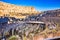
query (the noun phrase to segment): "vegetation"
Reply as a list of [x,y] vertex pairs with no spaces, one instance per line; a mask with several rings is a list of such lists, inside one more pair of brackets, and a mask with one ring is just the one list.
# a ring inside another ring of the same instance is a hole
[[16,36],[15,37],[14,35],[10,37],[9,40],[18,40]]

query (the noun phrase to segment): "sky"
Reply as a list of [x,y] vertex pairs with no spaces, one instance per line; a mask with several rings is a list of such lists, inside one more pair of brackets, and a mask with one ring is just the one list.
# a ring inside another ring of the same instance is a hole
[[51,10],[60,9],[60,0],[0,0],[1,1],[13,4],[17,5],[26,6],[32,6],[36,8],[36,10],[41,11]]

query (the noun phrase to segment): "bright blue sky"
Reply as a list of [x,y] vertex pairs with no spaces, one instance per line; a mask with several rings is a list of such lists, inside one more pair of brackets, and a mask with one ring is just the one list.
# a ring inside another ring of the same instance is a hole
[[13,4],[26,6],[32,6],[36,8],[38,10],[42,11],[46,10],[50,10],[59,9],[60,7],[60,0],[1,0],[1,1]]

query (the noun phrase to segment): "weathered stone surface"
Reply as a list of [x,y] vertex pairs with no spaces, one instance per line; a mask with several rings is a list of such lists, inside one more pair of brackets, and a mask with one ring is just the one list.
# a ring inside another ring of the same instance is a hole
[[0,16],[7,16],[19,18],[24,18],[28,15],[36,14],[40,12],[36,11],[34,7],[26,6],[18,6],[16,5],[3,2],[0,2]]

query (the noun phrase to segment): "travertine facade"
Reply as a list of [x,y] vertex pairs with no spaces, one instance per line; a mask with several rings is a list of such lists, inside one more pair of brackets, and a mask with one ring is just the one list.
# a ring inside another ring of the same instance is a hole
[[[23,15],[31,15],[31,14],[37,14],[38,13],[38,11],[36,11],[34,7],[31,7],[29,6],[28,8],[27,6],[17,6],[12,4],[8,4],[8,3],[0,2],[0,16],[12,16],[12,17],[22,16],[23,19],[25,16],[23,16]],[[22,15],[22,14],[24,14]],[[16,15],[17,14],[17,15]]]

